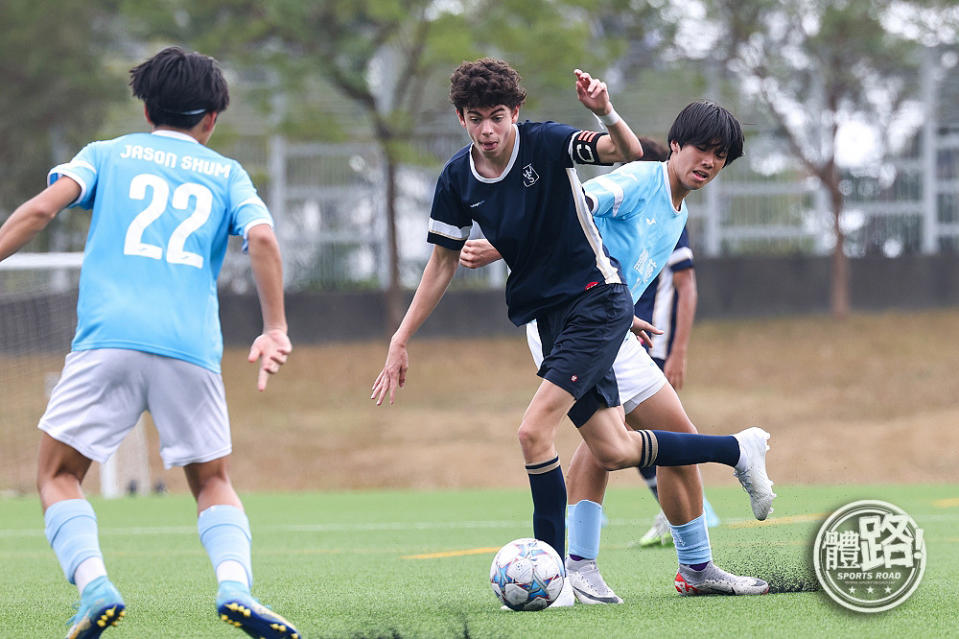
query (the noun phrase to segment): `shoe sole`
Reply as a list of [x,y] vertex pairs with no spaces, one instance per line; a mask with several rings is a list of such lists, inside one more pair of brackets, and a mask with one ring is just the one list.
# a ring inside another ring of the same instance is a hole
[[278,615],[271,614],[272,618],[268,618],[255,611],[241,602],[235,601],[227,601],[218,606],[217,611],[222,621],[243,631],[250,636],[262,639],[301,639],[298,631],[284,619]]
[[[86,625],[79,625],[71,629],[65,639],[97,639],[107,628],[117,626],[125,615],[125,604],[111,604],[97,609],[95,613],[86,619],[85,618]],[[96,620],[91,622],[91,618]]]

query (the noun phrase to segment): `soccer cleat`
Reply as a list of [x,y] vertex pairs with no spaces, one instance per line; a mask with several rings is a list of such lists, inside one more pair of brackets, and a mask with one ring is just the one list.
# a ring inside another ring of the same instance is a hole
[[724,571],[710,561],[702,571],[696,571],[687,565],[681,564],[674,581],[675,588],[682,596],[709,595],[759,595],[768,593],[769,587],[765,581],[752,577],[734,575]]
[[247,635],[260,639],[300,639],[301,635],[290,622],[260,603],[251,595],[248,587],[240,582],[226,581],[220,583],[216,598],[217,611],[221,620],[244,631]]
[[776,495],[772,491],[773,482],[769,480],[766,469],[765,458],[766,452],[770,447],[766,443],[770,436],[767,432],[757,427],[751,427],[733,435],[739,441],[741,458],[734,473],[746,492],[749,494],[752,510],[756,519],[762,521],[773,511],[771,504]]
[[669,528],[669,524],[663,512],[661,510],[655,517],[651,527],[640,539],[638,543],[639,547],[648,547],[656,545],[669,546],[673,545],[673,539]]
[[571,583],[571,588],[577,600],[583,604],[620,604],[624,601],[607,585],[600,572],[594,559],[574,560],[568,557],[566,561],[567,577],[567,583]]
[[91,582],[84,588],[78,608],[78,613],[67,623],[71,624],[65,639],[97,639],[107,628],[117,625],[125,615],[125,605],[122,598],[117,590],[106,576],[101,576]]

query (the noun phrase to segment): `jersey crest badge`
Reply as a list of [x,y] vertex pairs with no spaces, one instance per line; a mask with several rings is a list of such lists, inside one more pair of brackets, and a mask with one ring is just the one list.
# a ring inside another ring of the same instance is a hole
[[536,183],[539,180],[539,176],[533,166],[531,162],[522,169],[523,180],[524,186],[529,187]]

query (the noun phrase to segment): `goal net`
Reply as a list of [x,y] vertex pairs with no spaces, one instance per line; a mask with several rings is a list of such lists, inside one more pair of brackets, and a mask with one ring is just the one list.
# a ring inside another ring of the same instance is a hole
[[[36,426],[46,406],[49,395],[57,381],[75,331],[77,291],[82,253],[17,254],[0,263],[0,387],[2,406],[0,410],[0,493],[21,494],[34,492],[38,435]],[[118,496],[135,486],[137,492],[149,491],[150,481],[146,439],[141,421],[111,460],[100,469],[94,469],[84,487],[89,491],[99,484],[101,493],[106,496]]]

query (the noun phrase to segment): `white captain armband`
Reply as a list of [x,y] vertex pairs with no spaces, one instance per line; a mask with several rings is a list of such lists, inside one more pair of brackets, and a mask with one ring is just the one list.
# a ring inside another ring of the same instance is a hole
[[600,161],[597,146],[600,139],[609,133],[583,130],[575,134],[572,139],[571,148],[572,157],[576,163],[587,164],[609,166],[613,164]]

